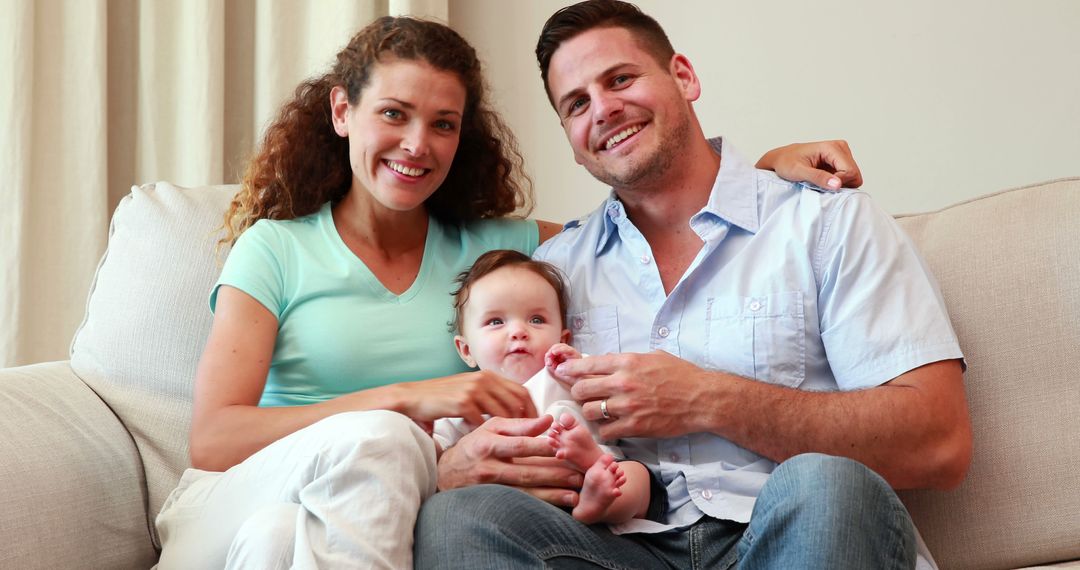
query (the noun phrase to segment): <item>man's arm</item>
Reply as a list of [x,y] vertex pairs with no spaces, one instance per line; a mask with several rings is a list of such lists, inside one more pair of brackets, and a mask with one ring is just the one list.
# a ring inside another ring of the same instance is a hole
[[600,433],[606,439],[625,437],[670,437],[697,432],[711,432],[778,462],[804,452],[817,452],[847,457],[860,461],[883,476],[894,488],[953,488],[961,482],[970,463],[972,439],[959,362],[954,360],[935,362],[910,371],[876,388],[844,392],[812,392],[792,389],[699,368],[666,352],[606,355],[565,363],[564,373],[581,378],[572,389],[575,398],[588,401],[582,406],[586,420],[601,420],[600,402],[605,399],[611,420],[602,422]]

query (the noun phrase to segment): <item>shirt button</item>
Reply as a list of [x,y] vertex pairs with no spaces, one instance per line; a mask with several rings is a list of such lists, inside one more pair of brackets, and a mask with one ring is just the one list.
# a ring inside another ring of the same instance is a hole
[[666,338],[670,335],[670,331],[666,326],[662,326],[658,329],[657,334],[662,338]]
[[581,317],[575,317],[573,320],[573,327],[575,330],[579,330],[583,328],[584,324],[584,319]]
[[649,264],[651,260],[650,256],[646,254],[641,256],[640,260],[642,264]]
[[750,305],[749,307],[751,311],[755,311],[755,312],[761,309],[762,305],[761,303],[757,301],[753,301]]
[[701,492],[701,496],[706,500],[711,500],[712,496],[713,496],[712,492],[708,489],[706,489]]

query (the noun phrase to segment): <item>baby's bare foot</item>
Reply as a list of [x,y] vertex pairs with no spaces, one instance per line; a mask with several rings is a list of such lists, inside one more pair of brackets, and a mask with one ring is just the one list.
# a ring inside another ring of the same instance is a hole
[[607,510],[617,497],[622,495],[620,487],[626,482],[626,476],[612,456],[604,453],[586,472],[582,489],[579,495],[579,500],[572,512],[573,517],[583,523],[590,524],[602,521]]
[[584,424],[578,423],[574,416],[568,413],[563,413],[552,425],[549,431],[550,443],[556,451],[556,457],[568,462],[582,472],[586,472],[596,463],[603,453]]

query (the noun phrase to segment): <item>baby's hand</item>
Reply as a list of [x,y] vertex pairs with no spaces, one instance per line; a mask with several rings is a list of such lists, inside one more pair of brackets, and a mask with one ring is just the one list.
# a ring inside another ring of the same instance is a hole
[[558,343],[550,347],[545,356],[545,365],[551,375],[562,382],[570,382],[569,378],[561,377],[556,371],[557,366],[564,362],[572,359],[581,358],[581,353],[569,345],[562,343]]

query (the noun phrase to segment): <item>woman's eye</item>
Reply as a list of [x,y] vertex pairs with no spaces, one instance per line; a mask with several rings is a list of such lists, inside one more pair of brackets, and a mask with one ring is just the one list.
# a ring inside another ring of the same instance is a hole
[[402,118],[404,114],[400,111],[395,109],[388,109],[383,111],[383,116],[389,119],[393,120],[397,120]]
[[440,120],[435,123],[435,127],[440,130],[451,132],[456,130],[456,125],[450,121]]

